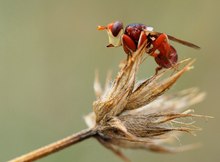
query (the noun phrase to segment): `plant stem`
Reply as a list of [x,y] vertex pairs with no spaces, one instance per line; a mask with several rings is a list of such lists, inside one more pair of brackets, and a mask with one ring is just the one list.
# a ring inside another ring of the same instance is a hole
[[61,150],[74,144],[84,140],[93,136],[96,134],[96,131],[97,130],[89,128],[91,129],[86,129],[79,132],[71,135],[67,137],[53,143],[40,148],[36,150],[30,152],[14,159],[13,159],[8,162],[29,162],[40,159],[41,158],[56,152]]

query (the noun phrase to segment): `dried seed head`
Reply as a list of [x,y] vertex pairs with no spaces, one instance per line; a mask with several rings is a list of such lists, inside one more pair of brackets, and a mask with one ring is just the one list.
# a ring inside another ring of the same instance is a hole
[[[133,55],[127,62],[124,67],[122,67],[118,75],[109,89],[108,88],[106,92],[104,92],[102,96],[96,100],[93,104],[93,109],[96,115],[96,119],[97,123],[101,120],[106,116],[115,116],[120,114],[124,109],[128,102],[128,100],[127,100],[132,92],[134,87],[136,74],[143,57],[142,57],[145,51],[146,43],[144,43]],[[94,83],[97,85],[94,87],[97,87],[98,83]]]
[[[103,91],[98,79],[98,75],[96,75],[94,86],[95,92],[97,99],[93,104],[93,112],[85,117],[86,122],[89,127],[96,127],[98,134],[96,137],[98,141],[118,155],[125,161],[129,161],[118,149],[119,147],[130,148],[140,148],[158,152],[178,152],[191,148],[190,146],[175,148],[164,146],[163,143],[169,141],[180,134],[182,132],[187,132],[192,134],[200,129],[194,126],[192,119],[194,117],[206,117],[204,116],[191,114],[191,111],[184,111],[186,108],[203,100],[205,94],[197,89],[193,88],[169,95],[163,93],[171,88],[184,73],[192,68],[193,61],[189,59],[178,63],[175,67],[163,70],[163,71],[141,82],[136,81],[136,76],[138,69],[144,58],[143,54],[144,54],[147,43],[145,42],[127,61],[121,68],[113,83],[108,75],[104,89]],[[176,70],[177,66],[182,66],[179,71]],[[165,77],[169,73],[173,74]]]

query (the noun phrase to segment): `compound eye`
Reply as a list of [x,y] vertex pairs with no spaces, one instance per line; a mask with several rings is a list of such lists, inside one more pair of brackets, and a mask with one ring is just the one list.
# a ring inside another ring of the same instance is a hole
[[121,30],[122,28],[123,30],[123,23],[119,21],[115,21],[117,22],[114,22],[112,26],[111,31],[114,37],[115,36],[116,37],[119,33]]

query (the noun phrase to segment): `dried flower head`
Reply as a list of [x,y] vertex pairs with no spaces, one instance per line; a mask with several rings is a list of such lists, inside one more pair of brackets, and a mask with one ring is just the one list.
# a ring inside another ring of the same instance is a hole
[[[144,60],[144,55],[146,44],[145,42],[138,50],[129,57],[124,65],[120,70],[113,82],[108,75],[104,90],[102,89],[97,76],[96,75],[94,86],[95,92],[97,99],[93,104],[93,112],[85,117],[86,123],[90,128],[94,128],[97,132],[95,136],[98,141],[118,155],[125,161],[129,161],[122,153],[119,148],[146,149],[157,152],[177,152],[191,148],[191,146],[173,147],[164,145],[182,132],[193,133],[200,129],[192,124],[194,122],[180,121],[183,119],[188,118],[190,121],[192,117],[207,117],[204,116],[192,114],[192,110],[185,110],[186,108],[203,100],[205,94],[194,87],[171,95],[165,95],[164,92],[168,90],[186,71],[190,70],[193,63],[190,59],[180,62],[170,69],[166,69],[155,75],[140,82],[136,80],[136,77],[139,67]],[[176,69],[178,65],[178,68],[182,67],[178,72]]]
[[[83,140],[94,137],[103,145],[107,148],[111,150],[117,155],[125,161],[128,162],[129,160],[120,150],[120,148],[145,149],[157,152],[166,152],[170,153],[179,152],[196,146],[194,145],[190,145],[179,147],[168,146],[167,143],[178,137],[183,132],[185,132],[193,134],[200,129],[194,125],[193,117],[197,117],[210,118],[207,116],[193,114],[193,110],[184,110],[192,105],[202,101],[205,95],[204,93],[195,88],[188,89],[171,95],[164,94],[186,71],[190,70],[193,63],[190,59],[177,63],[175,66],[169,69],[165,69],[151,77],[141,81],[137,81],[136,77],[139,67],[145,58],[144,53],[147,45],[146,41],[138,50],[128,57],[127,61],[122,66],[116,78],[112,82],[109,74],[107,78],[104,90],[102,89],[97,76],[96,76],[94,85],[95,93],[97,98],[93,105],[93,112],[85,117],[86,122],[89,128],[62,139],[16,158],[11,160],[10,162],[30,162],[56,152]],[[178,66],[180,70],[176,70]]]

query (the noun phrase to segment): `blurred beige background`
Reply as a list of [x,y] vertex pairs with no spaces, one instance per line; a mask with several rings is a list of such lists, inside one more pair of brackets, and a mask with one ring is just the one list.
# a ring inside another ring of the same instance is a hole
[[[182,144],[196,143],[200,142],[204,145],[199,149],[173,155],[157,154],[146,151],[126,150],[125,153],[135,162],[150,162],[154,161],[167,162],[191,162],[195,161],[204,162],[210,161],[215,162],[220,161],[219,150],[219,138],[220,134],[219,125],[219,85],[220,81],[219,64],[220,54],[219,35],[220,23],[219,19],[220,11],[220,1],[216,0],[173,1],[169,0],[163,1],[154,0],[128,1],[120,1],[114,0],[110,1],[96,0],[91,1],[57,0],[26,0],[20,1],[0,0],[0,161],[5,161],[76,132],[86,127],[82,117],[92,110],[92,103],[94,99],[93,89],[94,71],[98,68],[103,82],[106,73],[110,68],[116,74],[120,60],[125,57],[122,48],[110,49],[105,48],[108,42],[106,32],[97,32],[96,25],[103,25],[116,20],[122,20],[124,24],[139,22],[153,26],[156,31],[164,32],[200,45],[202,49],[198,51],[173,43],[178,51],[180,59],[191,57],[196,58],[195,69],[185,75],[171,91],[176,91],[195,86],[208,93],[205,101],[193,107],[198,114],[205,114],[215,116],[213,120],[206,121],[199,119],[197,125],[203,127],[203,131],[197,133],[196,137],[187,134],[181,138]],[[116,157],[109,151],[104,148],[94,139],[90,139],[41,160],[43,162],[59,162],[63,161],[86,162],[104,161],[109,162],[120,162],[121,160]],[[153,73],[156,65],[150,57],[140,71],[139,77],[142,78]]]

